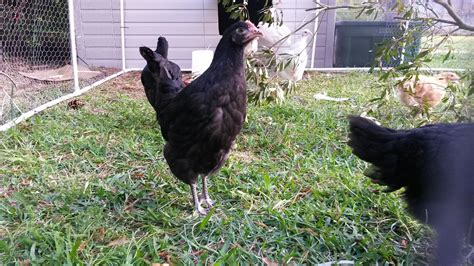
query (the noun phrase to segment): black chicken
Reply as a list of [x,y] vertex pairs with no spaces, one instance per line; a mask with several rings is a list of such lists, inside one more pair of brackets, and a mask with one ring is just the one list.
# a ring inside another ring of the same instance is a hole
[[[153,76],[153,73],[158,74],[160,73],[159,66],[156,62],[151,62],[146,65],[142,71],[141,76],[141,80],[144,87],[146,96],[149,102],[157,113],[158,111],[157,106],[159,102],[158,97],[158,93],[159,87],[157,86],[157,82]],[[168,60],[168,70],[171,76],[171,80],[175,83],[175,90],[178,91],[184,86],[182,80],[182,76],[180,67],[176,64]],[[159,36],[157,43],[157,47],[155,53],[167,60],[168,52],[168,42],[165,37]]]
[[350,131],[348,144],[352,149],[354,154],[363,160],[373,164],[365,174],[375,182],[387,186],[389,192],[405,187],[404,197],[407,203],[409,212],[419,220],[432,226],[437,231],[439,236],[437,258],[440,265],[449,265],[455,263],[460,250],[462,237],[467,233],[471,221],[474,217],[474,124],[435,124],[409,130],[397,130],[381,127],[367,119],[359,117],[350,117]]
[[208,207],[213,206],[213,201],[209,198],[207,188],[207,178],[218,170],[226,160],[235,139],[242,127],[246,117],[246,85],[244,69],[244,46],[261,34],[253,24],[249,21],[236,23],[226,30],[216,49],[212,63],[206,71],[184,89],[180,91],[180,85],[173,80],[172,65],[166,58],[146,47],[141,47],[140,52],[147,62],[154,82],[157,102],[156,106],[159,124],[166,143],[164,150],[164,155],[173,174],[182,181],[190,185],[194,204],[197,211],[203,215],[208,211],[201,206],[197,194],[196,183],[199,175],[202,175],[203,189],[203,199]]

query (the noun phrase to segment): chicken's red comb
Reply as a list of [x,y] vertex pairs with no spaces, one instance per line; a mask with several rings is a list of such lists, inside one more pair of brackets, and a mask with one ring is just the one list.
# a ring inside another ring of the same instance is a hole
[[250,31],[258,31],[257,27],[249,20],[246,20],[245,22],[248,26]]

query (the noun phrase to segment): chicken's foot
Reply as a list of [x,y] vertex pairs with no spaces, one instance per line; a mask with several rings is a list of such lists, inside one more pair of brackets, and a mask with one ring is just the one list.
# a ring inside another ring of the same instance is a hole
[[191,183],[193,184],[190,184],[193,201],[195,207],[195,211],[199,214],[201,215],[205,215],[207,214],[207,210],[201,206],[200,201],[197,194],[197,188],[195,183]]
[[211,208],[214,204],[215,202],[210,198],[208,194],[207,181],[208,176],[204,176],[202,177],[203,193],[203,198],[205,203],[206,203],[208,208]]

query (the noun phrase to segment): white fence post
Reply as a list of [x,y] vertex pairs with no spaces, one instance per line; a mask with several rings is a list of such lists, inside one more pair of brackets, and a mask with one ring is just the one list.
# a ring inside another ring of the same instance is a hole
[[80,89],[79,84],[78,72],[77,57],[77,50],[76,41],[75,26],[74,5],[74,0],[68,0],[69,20],[70,39],[71,47],[71,58],[73,70],[74,84],[74,90],[77,91]]
[[[315,15],[313,32],[313,36],[311,52],[311,68],[314,68],[315,66],[316,47],[317,43],[317,31],[319,27],[319,16],[320,12],[318,11],[316,11]],[[316,2],[314,3],[319,4],[320,2],[320,0],[316,0]]]
[[120,0],[120,16],[121,40],[121,44],[122,62],[122,71],[125,71],[126,69],[125,47],[125,28],[124,9],[124,0]]

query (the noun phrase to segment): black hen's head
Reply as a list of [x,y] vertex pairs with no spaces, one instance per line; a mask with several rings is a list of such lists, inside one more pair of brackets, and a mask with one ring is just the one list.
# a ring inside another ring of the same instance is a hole
[[157,47],[155,51],[155,52],[159,54],[165,58],[168,58],[168,42],[166,38],[161,36],[158,39],[157,43]]
[[238,22],[229,27],[223,34],[223,39],[230,40],[234,44],[240,46],[244,46],[254,39],[263,35],[255,26],[253,23],[248,20],[244,22]]

